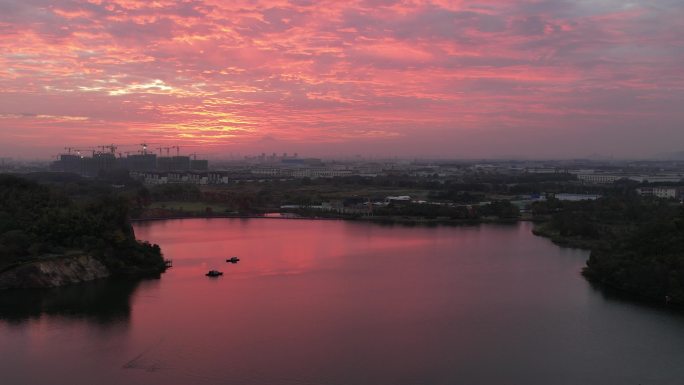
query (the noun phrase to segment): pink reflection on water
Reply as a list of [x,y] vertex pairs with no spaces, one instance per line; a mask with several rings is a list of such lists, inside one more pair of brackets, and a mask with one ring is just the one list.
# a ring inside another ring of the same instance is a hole
[[[641,383],[677,383],[684,336],[680,320],[608,303],[578,275],[588,254],[584,251],[558,248],[548,240],[531,236],[531,225],[435,228],[374,225],[356,222],[261,219],[195,219],[135,224],[137,236],[159,244],[175,265],[158,280],[146,281],[123,292],[125,302],[110,290],[96,300],[76,295],[82,313],[94,303],[119,304],[126,315],[130,294],[130,317],[123,317],[124,327],[100,327],[95,317],[83,322],[73,313],[63,320],[58,315],[27,322],[25,327],[4,327],[0,319],[0,380],[1,384],[65,383],[202,385],[225,384],[354,384],[358,385],[473,384],[552,384],[562,377],[569,383],[624,383],[627,377]],[[212,267],[227,273],[216,280],[203,274]],[[238,264],[226,264],[225,259],[232,254],[242,259]],[[661,380],[651,376],[656,372],[665,374]],[[628,351],[635,359],[625,361]],[[651,330],[646,335],[633,330]]]
[[[386,233],[385,229],[371,225],[342,225],[344,231],[339,231],[341,223],[332,221],[311,221],[276,219],[211,219],[213,226],[207,226],[206,220],[178,220],[163,222],[137,224],[135,229],[137,238],[162,244],[165,257],[174,261],[173,275],[196,276],[211,269],[223,271],[225,276],[240,277],[299,274],[315,270],[340,268],[343,258],[349,258],[374,251],[391,252],[394,248],[398,252],[419,247],[429,242],[429,238],[417,236],[401,236],[401,232],[395,237],[377,237],[372,234],[378,231]],[[225,259],[236,256],[242,260],[236,264],[225,263]],[[273,226],[273,220],[285,221],[286,226]],[[223,222],[226,226],[216,226],[217,221]]]

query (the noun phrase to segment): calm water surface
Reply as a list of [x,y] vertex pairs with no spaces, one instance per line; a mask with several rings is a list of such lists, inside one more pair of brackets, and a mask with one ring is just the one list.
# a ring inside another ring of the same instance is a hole
[[[133,283],[108,281],[39,293],[5,293],[0,295],[0,384],[269,384],[280,385],[525,384],[684,384],[684,316],[604,297],[578,275],[588,253],[559,247],[531,234],[531,225],[464,227],[391,227],[349,222],[264,219],[198,219],[142,223],[135,226],[137,237],[158,243],[175,265],[159,279]],[[214,268],[226,272],[223,277],[212,279],[203,274]],[[237,265],[225,264],[225,257],[236,255],[242,259]]]

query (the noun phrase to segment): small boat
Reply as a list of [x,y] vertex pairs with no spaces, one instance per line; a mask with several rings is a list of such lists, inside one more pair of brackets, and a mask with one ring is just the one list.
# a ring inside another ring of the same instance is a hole
[[223,272],[222,272],[215,270],[210,270],[207,274],[206,272],[206,276],[211,277],[215,277],[223,275]]
[[237,263],[240,259],[236,257],[232,257],[227,259],[226,258],[226,262],[231,263]]

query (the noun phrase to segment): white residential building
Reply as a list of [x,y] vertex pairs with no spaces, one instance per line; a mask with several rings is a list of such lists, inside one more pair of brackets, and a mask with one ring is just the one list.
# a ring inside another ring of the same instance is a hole
[[610,184],[620,179],[626,178],[625,176],[612,174],[594,173],[581,173],[577,174],[577,178],[582,181],[587,183],[598,184]]
[[666,187],[663,186],[659,187],[641,187],[636,189],[638,194],[642,196],[649,196],[666,199],[676,199],[679,195],[679,188],[675,187]]

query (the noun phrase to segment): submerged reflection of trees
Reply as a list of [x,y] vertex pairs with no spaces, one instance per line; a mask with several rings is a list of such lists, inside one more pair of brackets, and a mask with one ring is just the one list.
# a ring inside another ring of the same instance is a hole
[[20,323],[27,320],[39,318],[45,315],[87,320],[94,323],[104,325],[115,323],[128,322],[131,311],[131,299],[133,294],[140,285],[141,281],[137,280],[121,280],[107,279],[60,288],[28,290],[30,289],[0,291],[0,319],[12,323]]

